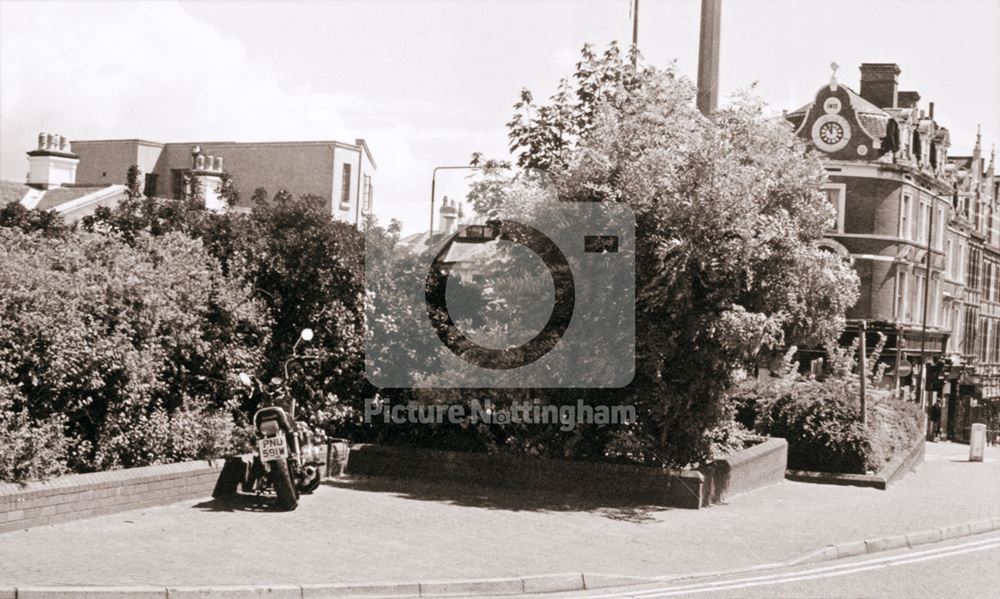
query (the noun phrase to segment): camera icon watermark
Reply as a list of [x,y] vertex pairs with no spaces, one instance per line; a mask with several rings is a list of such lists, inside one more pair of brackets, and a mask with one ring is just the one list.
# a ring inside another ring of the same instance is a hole
[[598,388],[623,387],[633,380],[635,366],[635,218],[629,207],[619,203],[561,202],[553,199],[529,204],[495,218],[481,219],[435,234],[420,251],[412,252],[408,268],[385,268],[384,258],[366,252],[367,320],[370,324],[366,340],[366,376],[372,384],[384,388]]

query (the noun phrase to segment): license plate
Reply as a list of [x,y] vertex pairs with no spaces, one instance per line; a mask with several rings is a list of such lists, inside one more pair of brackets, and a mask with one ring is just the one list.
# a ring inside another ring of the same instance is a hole
[[259,452],[261,461],[264,462],[287,458],[288,454],[286,441],[284,435],[280,435],[273,437],[266,437],[258,441]]

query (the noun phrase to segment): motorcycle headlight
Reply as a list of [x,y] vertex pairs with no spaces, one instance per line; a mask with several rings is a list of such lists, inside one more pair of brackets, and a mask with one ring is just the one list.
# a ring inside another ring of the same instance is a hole
[[276,421],[272,420],[268,420],[260,423],[259,428],[260,433],[265,436],[273,436],[277,434],[280,429],[279,425]]

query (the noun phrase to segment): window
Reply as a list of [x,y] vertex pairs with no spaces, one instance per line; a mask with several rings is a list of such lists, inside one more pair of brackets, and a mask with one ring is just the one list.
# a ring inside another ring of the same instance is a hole
[[898,322],[909,322],[910,319],[908,311],[909,306],[908,297],[908,289],[907,272],[897,272],[896,283],[896,297],[895,316]]
[[962,317],[963,313],[962,308],[962,304],[959,302],[955,304],[954,323],[948,343],[949,351],[960,352],[964,344],[964,332],[962,323],[963,321]]
[[966,244],[965,240],[960,239],[958,247],[958,268],[955,277],[956,281],[964,283],[966,276],[965,270],[966,266]]
[[827,196],[828,200],[834,208],[836,213],[836,219],[833,227],[830,232],[844,233],[845,198],[846,194],[846,184],[826,184],[821,189]]
[[1000,265],[995,263],[991,263],[993,270],[989,288],[986,293],[987,293],[992,301],[1000,301]]
[[931,303],[927,306],[930,312],[930,316],[927,317],[928,322],[935,326],[941,326],[941,279],[934,279],[931,285],[931,297],[927,300]]
[[953,275],[954,269],[952,265],[954,254],[954,245],[953,238],[949,236],[946,243],[945,262],[945,275],[947,279],[952,280],[954,279]]
[[920,205],[919,224],[919,236],[917,240],[920,244],[925,244],[929,242],[929,231],[931,208],[929,203],[925,201],[921,201]]
[[951,253],[948,258],[948,259],[950,265],[949,272],[951,280],[959,281],[961,276],[960,271],[961,253],[962,249],[960,244],[956,241],[950,240],[951,244]]
[[986,349],[986,345],[987,319],[980,320],[979,335],[979,344],[978,356],[982,362],[987,362]]
[[372,180],[370,175],[364,175],[364,208],[365,212],[371,212],[373,207],[373,187]]
[[944,231],[946,227],[944,206],[939,205],[937,208],[937,213],[935,221],[936,225],[934,248],[938,250],[941,250],[943,246]]
[[911,239],[911,228],[910,223],[911,219],[912,201],[911,196],[907,194],[903,194],[901,198],[899,222],[899,237],[905,239]]
[[997,353],[993,348],[993,335],[994,333],[992,320],[986,320],[986,334],[984,335],[986,343],[986,351],[982,352],[986,355],[982,358],[988,362],[993,362],[993,356]]
[[352,176],[352,165],[349,163],[344,163],[342,169],[342,182],[340,198],[341,209],[348,209],[350,205],[350,192]]
[[157,196],[157,190],[158,174],[148,173],[145,176],[144,188],[143,193],[148,197],[153,197]]
[[921,322],[923,321],[925,292],[925,276],[921,274],[922,275],[916,275],[914,284],[916,288],[914,295],[914,311],[912,317]]
[[171,190],[173,199],[183,199],[186,194],[187,180],[186,169],[171,169]]
[[992,262],[988,262],[984,270],[985,271],[983,295],[987,301],[993,301],[994,297],[993,279],[994,275],[994,265]]
[[966,286],[976,290],[982,290],[981,281],[983,274],[982,272],[985,267],[980,249],[972,247],[970,247],[970,258],[969,279]]

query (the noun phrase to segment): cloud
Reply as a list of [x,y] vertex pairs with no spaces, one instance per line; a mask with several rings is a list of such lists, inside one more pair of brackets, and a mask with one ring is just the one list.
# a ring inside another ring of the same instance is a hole
[[[434,155],[435,144],[455,147],[446,154],[465,160],[473,149],[466,145],[485,134],[503,144],[502,134],[447,127],[419,128],[409,123],[419,114],[425,120],[443,107],[425,99],[398,97],[371,98],[354,95],[316,92],[307,81],[284,87],[268,65],[250,58],[243,41],[222,34],[213,24],[199,19],[199,4],[180,5],[167,2],[66,2],[0,2],[0,178],[23,181],[27,167],[25,152],[34,147],[39,130],[62,134],[72,139],[142,138],[158,141],[234,140],[239,141],[367,139],[379,168],[376,178],[376,212],[383,222],[402,217],[408,232],[422,229],[427,219],[431,170],[441,154]],[[473,109],[457,105],[450,110],[465,113]],[[260,39],[262,45],[281,42],[277,39]]]
[[58,132],[72,139],[138,137],[161,141],[226,139],[247,140],[327,139],[348,138],[347,129],[332,95],[311,93],[307,89],[283,90],[268,69],[249,60],[241,43],[221,36],[215,28],[198,20],[173,3],[38,2],[0,4],[0,129],[2,133],[0,177],[21,180],[26,166],[24,152],[33,147],[38,131]]

